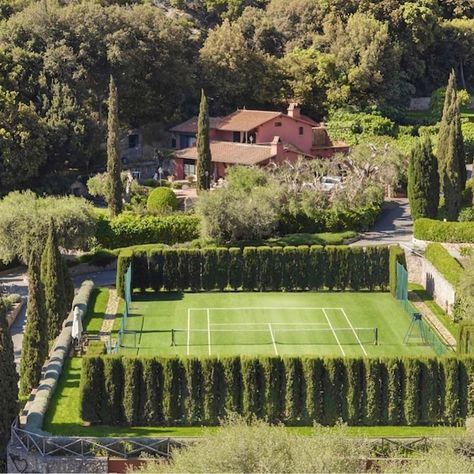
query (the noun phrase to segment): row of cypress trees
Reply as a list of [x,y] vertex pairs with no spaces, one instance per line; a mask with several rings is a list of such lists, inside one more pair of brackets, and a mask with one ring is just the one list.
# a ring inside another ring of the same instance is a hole
[[32,249],[28,264],[28,293],[27,316],[22,347],[22,355],[20,363],[20,393],[24,396],[28,395],[38,384],[40,380],[42,367],[47,358],[49,350],[49,343],[55,339],[59,334],[70,309],[74,295],[74,289],[67,266],[60,253],[56,231],[53,222],[51,221],[46,242],[42,253],[36,248]]
[[270,357],[248,358],[235,357],[218,359],[212,358],[126,358],[106,357],[88,357],[83,360],[81,379],[81,416],[86,421],[111,425],[216,425],[226,413],[235,412],[247,417],[265,418],[272,422],[282,422],[291,425],[318,423],[331,426],[341,419],[351,425],[384,425],[457,424],[474,413],[474,359],[396,359],[290,358]]
[[389,263],[389,248],[385,246],[356,247],[338,246],[331,246],[263,247],[228,248],[184,249],[161,249],[148,252],[136,252],[131,255],[119,257],[117,276],[117,287],[123,295],[123,276],[130,263],[132,264],[132,288],[144,291],[150,287],[155,291],[166,290],[187,290],[196,291],[227,290],[266,291],[289,290],[316,290],[324,288],[331,290],[385,289],[388,285]]
[[453,221],[457,220],[462,204],[463,192],[466,186],[466,169],[464,145],[461,127],[460,107],[457,92],[455,71],[451,71],[449,78],[440,126],[436,156],[433,152],[430,138],[423,138],[412,150],[408,173],[408,194],[412,215],[414,219],[422,217],[435,218],[437,214],[441,189],[444,196],[446,216],[448,220]]

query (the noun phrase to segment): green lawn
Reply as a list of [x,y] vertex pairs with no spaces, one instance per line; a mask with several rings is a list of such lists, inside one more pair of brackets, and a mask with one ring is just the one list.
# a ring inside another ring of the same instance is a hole
[[84,321],[84,331],[91,333],[99,333],[101,329],[109,298],[109,288],[94,288],[88,306],[87,312]]
[[[54,394],[45,419],[44,430],[55,435],[72,436],[112,437],[117,436],[190,437],[202,436],[207,432],[214,431],[216,427],[150,427],[84,426],[79,415],[79,389],[82,358],[74,358],[66,361],[63,373],[60,378],[58,386]],[[373,426],[371,427],[347,427],[348,435],[358,437],[393,437],[450,436],[461,435],[465,428],[418,426]],[[287,429],[306,435],[311,435],[314,427],[308,426],[301,427],[288,427]]]
[[302,356],[306,355],[331,356],[432,356],[436,354],[430,346],[424,345],[416,332],[407,345],[403,342],[410,324],[410,319],[388,292],[267,292],[263,293],[251,292],[206,293],[162,293],[158,296],[150,293],[140,297],[135,295],[126,324],[127,333],[123,337],[120,352],[128,355],[199,356],[261,355]]

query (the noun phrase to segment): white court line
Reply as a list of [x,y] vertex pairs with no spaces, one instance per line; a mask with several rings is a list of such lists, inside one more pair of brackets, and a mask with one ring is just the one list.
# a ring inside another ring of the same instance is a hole
[[323,312],[331,329],[336,340],[344,357],[345,357],[345,353],[342,346],[341,345],[336,333],[324,308],[323,311]]
[[274,349],[276,355],[278,355],[278,351],[276,343],[273,332],[271,323],[268,323],[268,326],[271,336]]
[[264,307],[258,306],[260,307],[210,307],[190,308],[191,311],[206,310],[343,310],[339,307]]
[[[251,322],[247,323],[212,323],[211,327],[218,326],[261,326],[266,324],[268,323],[262,322]],[[295,323],[275,322],[270,323],[273,325],[296,326],[327,326],[327,323],[323,322],[319,323]]]
[[190,353],[190,335],[191,317],[191,311],[192,310],[188,309],[187,329],[187,354],[189,357]]
[[210,316],[210,311],[208,307],[207,312],[207,316],[208,334],[208,351],[209,357],[211,354],[211,335]]
[[368,355],[356,332],[349,319],[344,309],[342,309],[342,311],[346,319],[354,334],[366,357]]

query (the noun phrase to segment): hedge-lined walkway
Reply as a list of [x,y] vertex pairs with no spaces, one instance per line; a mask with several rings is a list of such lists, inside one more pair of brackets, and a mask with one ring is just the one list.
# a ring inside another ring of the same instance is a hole
[[120,299],[119,298],[115,289],[109,289],[109,296],[107,305],[103,320],[102,326],[100,332],[100,336],[102,341],[107,341],[112,331],[114,326],[114,322],[116,317]]

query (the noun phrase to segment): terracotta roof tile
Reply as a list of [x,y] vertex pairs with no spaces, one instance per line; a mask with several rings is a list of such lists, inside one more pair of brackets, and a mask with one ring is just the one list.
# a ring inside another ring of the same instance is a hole
[[[232,164],[254,165],[271,158],[276,155],[272,154],[270,145],[257,145],[220,141],[212,141],[210,144],[212,159],[213,162],[227,163]],[[185,149],[177,150],[176,155],[177,158],[197,160],[197,147],[191,147]]]
[[283,115],[283,113],[271,111],[249,110],[244,109],[242,110],[238,110],[227,116],[222,119],[218,127],[219,130],[232,131],[250,131],[272,119]]
[[[193,134],[197,133],[197,127],[198,117],[194,116],[186,121],[175,126],[170,129],[171,132],[182,133],[188,133]],[[210,128],[217,128],[222,119],[221,117],[210,117],[209,121],[210,123]]]

